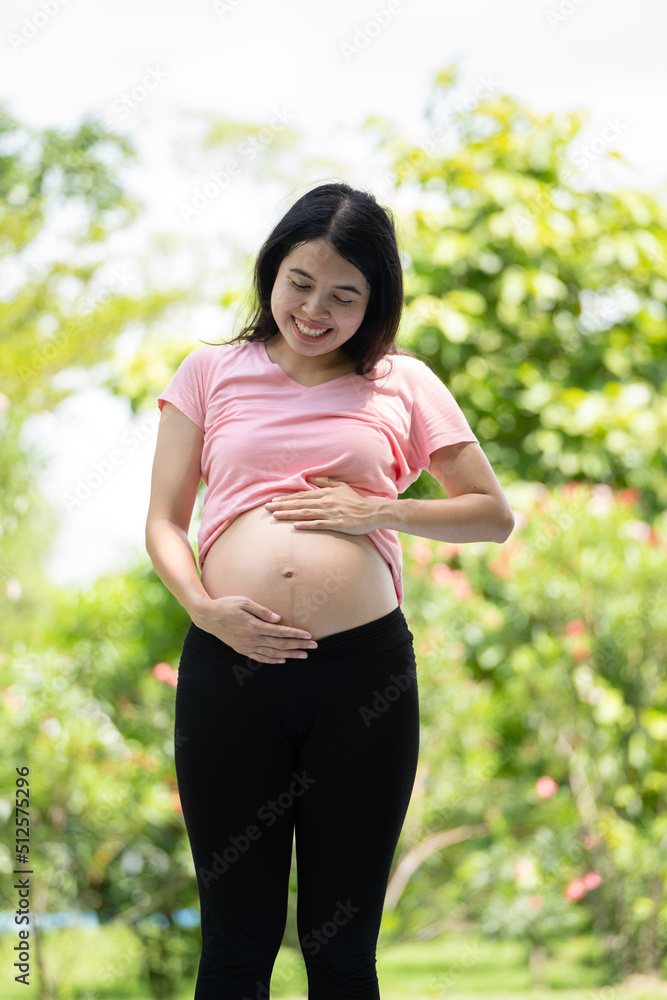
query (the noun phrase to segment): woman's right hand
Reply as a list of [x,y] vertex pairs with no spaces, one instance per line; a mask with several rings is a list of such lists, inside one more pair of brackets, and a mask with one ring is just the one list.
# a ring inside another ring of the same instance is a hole
[[277,624],[280,617],[272,619],[273,611],[245,596],[233,595],[220,598],[208,598],[204,604],[199,603],[196,608],[187,609],[192,621],[200,628],[214,635],[242,655],[264,663],[282,663],[287,656],[305,658],[304,648],[314,648],[311,634],[305,630]]

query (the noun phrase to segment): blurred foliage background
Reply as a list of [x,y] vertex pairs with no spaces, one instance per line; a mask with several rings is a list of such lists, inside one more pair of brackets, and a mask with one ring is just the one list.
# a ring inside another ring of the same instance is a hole
[[[523,942],[532,984],[554,983],[554,956],[578,936],[592,941],[587,984],[618,983],[636,972],[667,976],[666,651],[667,634],[666,403],[667,200],[664,193],[586,191],[566,158],[585,117],[578,113],[538,116],[505,94],[484,100],[456,122],[456,146],[445,152],[439,110],[457,76],[452,65],[436,76],[428,114],[429,140],[417,148],[377,116],[365,124],[388,160],[394,189],[417,192],[419,207],[396,213],[406,278],[406,304],[400,340],[426,361],[452,390],[477,434],[517,513],[517,526],[508,543],[453,545],[403,535],[406,616],[416,637],[422,711],[420,770],[388,889],[381,942],[424,941],[468,930],[488,939]],[[109,239],[142,211],[118,181],[122,166],[136,155],[128,141],[86,121],[73,133],[31,130],[0,112],[0,434],[0,559],[2,774],[2,909],[12,910],[15,767],[26,762],[31,770],[31,843],[37,913],[91,912],[118,936],[96,996],[115,996],[132,966],[150,996],[170,997],[195,976],[199,950],[196,884],[176,786],[173,755],[173,706],[176,669],[189,617],[158,579],[147,556],[84,589],[55,587],[42,569],[59,517],[39,491],[47,458],[21,434],[31,414],[54,410],[72,391],[71,372],[95,373],[97,384],[129,401],[133,414],[154,413],[155,400],[191,344],[161,336],[161,319],[197,300],[198,288],[158,290],[146,278],[140,295],[131,296],[105,261]],[[41,996],[85,996],[72,985],[73,960],[64,944],[54,949],[38,923],[34,940]],[[220,150],[239,137],[239,124],[213,122],[204,146]],[[245,300],[247,287],[225,288],[216,304],[223,316]],[[438,483],[425,472],[404,496],[442,497]],[[285,948],[297,953],[294,870]],[[119,336],[130,327],[142,331],[131,357],[115,352]],[[444,983],[432,974],[421,995],[436,996]],[[298,962],[282,985],[305,983]],[[302,183],[280,167],[286,187]]]

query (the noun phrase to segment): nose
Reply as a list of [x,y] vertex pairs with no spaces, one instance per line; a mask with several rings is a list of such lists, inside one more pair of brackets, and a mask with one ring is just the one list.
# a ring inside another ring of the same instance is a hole
[[326,321],[325,317],[328,317],[328,311],[324,306],[323,301],[324,297],[323,294],[318,295],[314,290],[304,301],[302,308],[304,315],[314,324],[320,323],[324,325]]

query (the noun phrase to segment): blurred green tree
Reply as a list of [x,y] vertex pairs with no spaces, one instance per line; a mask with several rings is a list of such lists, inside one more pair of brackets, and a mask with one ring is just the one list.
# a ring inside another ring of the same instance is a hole
[[549,490],[535,483],[511,490],[518,521],[514,534],[501,548],[491,543],[456,545],[405,536],[406,614],[415,633],[422,706],[421,769],[387,899],[390,913],[402,903],[387,925],[411,934],[430,926],[432,934],[471,920],[491,935],[527,937],[543,948],[568,934],[591,931],[598,935],[604,959],[615,976],[659,970],[667,957],[667,896],[665,892],[667,777],[664,766],[667,641],[667,519],[664,514],[651,525],[642,518],[639,492],[633,488],[613,492],[608,486],[573,483]]
[[387,121],[375,116],[367,122],[390,161],[397,188],[416,205],[399,213],[407,257],[405,310],[402,333],[406,343],[432,366],[460,401],[491,462],[505,480],[537,480],[553,486],[576,478],[641,489],[645,515],[652,516],[666,505],[667,373],[667,198],[634,190],[601,191],[586,189],[585,176],[576,167],[576,136],[585,120],[583,112],[538,115],[505,94],[489,93],[458,114],[446,109],[458,74],[452,65],[438,73],[427,113],[426,135],[419,145],[404,139]]
[[52,129],[37,130],[23,125],[0,108],[0,324],[4,332],[0,344],[0,386],[10,405],[24,418],[32,412],[52,408],[73,390],[61,373],[74,368],[90,369],[111,356],[116,340],[129,323],[153,320],[170,305],[187,297],[183,290],[149,291],[133,297],[129,292],[137,276],[110,262],[110,239],[136,217],[142,205],[124,192],[116,176],[124,165],[137,158],[129,139],[105,131],[91,119],[70,134]]
[[40,615],[52,586],[41,570],[58,522],[55,514],[40,494],[38,485],[48,457],[22,433],[29,416],[53,409],[76,389],[76,372],[93,382],[95,367],[111,358],[117,338],[129,325],[154,323],[172,304],[183,301],[189,293],[180,289],[130,294],[133,276],[109,261],[109,239],[136,218],[141,206],[124,192],[117,178],[123,164],[137,157],[127,138],[104,132],[92,119],[70,133],[52,129],[38,130],[22,124],[0,108],[0,402],[0,611],[3,615],[2,643],[8,648],[13,638],[28,632],[32,615]]

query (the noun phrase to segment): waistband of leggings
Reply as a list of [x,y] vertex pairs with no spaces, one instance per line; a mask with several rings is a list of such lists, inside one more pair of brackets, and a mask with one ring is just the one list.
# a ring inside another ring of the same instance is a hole
[[400,605],[390,612],[370,622],[331,634],[316,640],[318,644],[317,650],[308,650],[309,659],[315,654],[326,656],[338,656],[350,653],[367,653],[380,652],[413,639]]
[[[319,657],[337,657],[352,653],[378,653],[414,639],[400,605],[390,612],[370,622],[331,634],[315,640],[318,644],[316,649],[308,651],[308,658],[303,661],[288,657],[286,660],[305,663]],[[189,634],[197,637],[214,647],[232,650],[218,638],[191,622]]]

